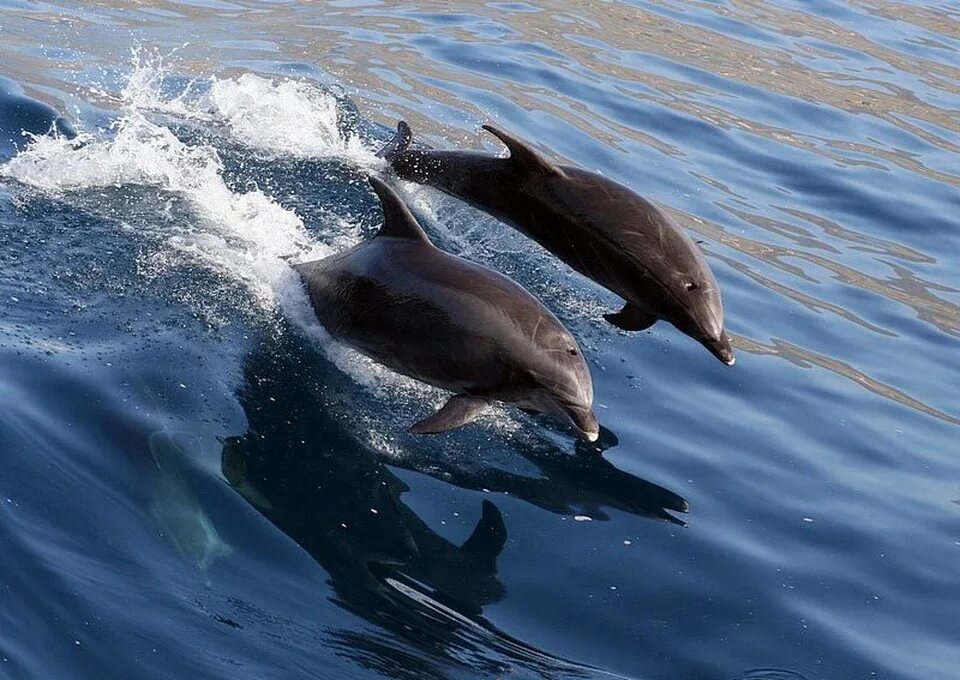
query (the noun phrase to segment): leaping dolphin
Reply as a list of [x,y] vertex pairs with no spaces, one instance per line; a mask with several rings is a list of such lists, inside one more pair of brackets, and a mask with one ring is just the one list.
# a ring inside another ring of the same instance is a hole
[[513,226],[584,275],[625,299],[626,303],[619,312],[604,315],[609,322],[624,330],[640,331],[663,319],[698,341],[727,366],[736,361],[730,340],[724,329],[724,313],[719,286],[700,249],[671,218],[651,202],[611,179],[576,167],[555,165],[525,142],[493,126],[483,125],[509,149],[509,158],[482,153],[410,148],[412,133],[407,123],[400,121],[395,136],[380,152],[400,178],[435,187]]
[[400,373],[455,393],[439,411],[411,426],[412,433],[437,433],[454,429],[473,421],[493,399],[545,414],[573,425],[585,439],[596,441],[600,428],[592,408],[593,392],[591,377],[577,342],[551,312],[523,288],[503,275],[434,247],[398,194],[377,178],[369,180],[380,199],[384,214],[384,223],[376,237],[326,259],[294,265],[304,281],[317,317],[332,337]]

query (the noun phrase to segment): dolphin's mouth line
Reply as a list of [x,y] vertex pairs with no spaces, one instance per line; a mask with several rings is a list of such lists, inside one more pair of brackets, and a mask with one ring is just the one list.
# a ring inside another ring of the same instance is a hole
[[732,366],[736,363],[736,358],[728,335],[724,332],[717,340],[704,337],[699,339],[701,343],[710,353],[727,366]]
[[[566,414],[572,425],[580,434],[584,438],[591,442],[597,441],[599,437],[599,423],[597,418],[591,407],[572,402],[557,400],[558,404]],[[580,419],[584,418],[592,425],[589,429],[585,429]],[[574,414],[581,417],[574,417]]]

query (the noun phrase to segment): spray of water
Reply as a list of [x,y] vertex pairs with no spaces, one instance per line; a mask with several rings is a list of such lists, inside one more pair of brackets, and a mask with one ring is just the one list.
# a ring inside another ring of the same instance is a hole
[[163,113],[180,119],[191,120],[222,126],[234,140],[271,158],[338,159],[369,170],[382,169],[386,163],[364,144],[357,133],[346,129],[341,118],[341,104],[333,93],[312,83],[296,79],[273,80],[249,72],[230,78],[195,79],[171,92],[166,89],[167,69],[160,55],[134,51],[132,72],[122,91],[122,101],[136,110]]

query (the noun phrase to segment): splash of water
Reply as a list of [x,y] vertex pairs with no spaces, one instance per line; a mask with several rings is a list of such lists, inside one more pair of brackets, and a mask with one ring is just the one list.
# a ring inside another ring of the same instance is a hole
[[162,56],[137,50],[133,55],[133,70],[121,93],[124,103],[140,111],[153,111],[181,118],[222,125],[234,140],[271,158],[338,159],[368,170],[382,169],[386,164],[342,120],[340,103],[333,93],[308,81],[293,79],[274,80],[247,72],[237,77],[195,79],[172,92],[166,89],[168,71]]
[[218,118],[225,121],[231,133],[238,141],[250,147],[275,154],[303,158],[324,158],[334,156],[371,169],[385,164],[372,151],[364,146],[357,134],[341,132],[339,125],[338,102],[332,95],[304,82],[289,79],[276,84],[265,78],[247,72],[235,79],[223,79],[214,81],[206,99]]
[[243,283],[261,307],[268,308],[291,300],[297,286],[295,274],[281,257],[293,254],[304,259],[325,256],[332,251],[311,239],[299,217],[258,190],[234,193],[223,180],[221,159],[213,147],[185,145],[169,128],[151,122],[136,108],[129,108],[114,126],[114,136],[105,139],[83,132],[75,141],[46,137],[37,138],[26,151],[12,158],[0,171],[4,175],[51,195],[62,196],[83,189],[137,185],[155,187],[158,191],[175,193],[189,201],[201,223],[193,229],[176,231],[167,237],[168,266],[180,265],[184,258],[197,260]]

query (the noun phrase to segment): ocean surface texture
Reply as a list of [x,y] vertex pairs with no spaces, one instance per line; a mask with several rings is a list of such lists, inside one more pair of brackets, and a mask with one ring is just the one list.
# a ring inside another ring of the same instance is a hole
[[[956,680],[960,672],[960,4],[890,0],[542,0],[471,3],[334,0],[328,2],[0,0],[0,678],[14,680],[210,679],[251,680],[321,679]],[[499,142],[479,127],[490,121],[530,141],[551,158],[604,173],[660,204],[700,243],[720,283],[738,362],[730,369],[666,323],[629,335],[602,321],[621,302],[505,225],[431,189],[398,185],[438,246],[509,275],[539,297],[579,338],[593,376],[602,438],[588,446],[546,418],[499,406],[468,427],[440,436],[412,437],[405,429],[443,403],[443,393],[392,373],[333,343],[318,325],[290,262],[326,256],[376,233],[382,213],[364,177],[388,172],[376,153],[402,117],[422,145],[501,152]]]

